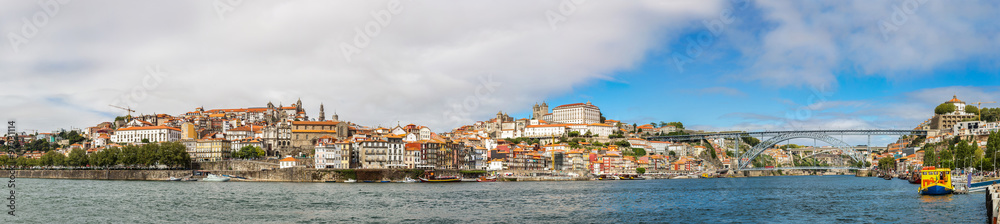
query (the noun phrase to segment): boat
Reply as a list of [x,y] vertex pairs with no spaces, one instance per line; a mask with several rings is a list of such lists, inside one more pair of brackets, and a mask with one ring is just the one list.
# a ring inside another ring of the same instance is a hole
[[358,182],[354,179],[348,179],[343,182],[345,183],[354,183]]
[[921,185],[917,191],[922,195],[946,195],[954,192],[954,187],[951,181],[951,170],[948,168],[936,168],[932,166],[924,167],[921,171]]
[[170,181],[180,181],[184,178],[171,177],[167,180]]
[[216,175],[214,174],[209,173],[206,177],[202,179],[203,181],[216,182],[225,182],[230,180],[230,178]]
[[598,178],[598,180],[620,180],[622,179],[618,176],[612,175],[600,175]]
[[498,178],[495,176],[484,176],[477,179],[477,182],[496,182]]
[[460,178],[456,176],[442,176],[438,177],[432,176],[431,177],[425,178],[420,178],[421,183],[422,182],[429,183],[434,183],[453,182],[461,182]]
[[402,181],[399,182],[402,183],[415,183],[419,182],[419,180],[413,179],[409,177],[407,177]]
[[911,171],[910,176],[907,180],[912,184],[920,184],[921,179],[920,174],[922,172],[916,171]]

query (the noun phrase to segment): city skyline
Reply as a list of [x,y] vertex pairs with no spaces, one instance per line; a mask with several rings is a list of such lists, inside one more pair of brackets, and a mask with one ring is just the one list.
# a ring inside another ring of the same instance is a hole
[[[106,105],[130,106],[139,113],[179,114],[204,105],[205,109],[263,107],[268,101],[286,106],[300,98],[312,118],[323,103],[329,116],[335,111],[345,120],[368,126],[417,123],[441,132],[490,117],[500,110],[518,118],[529,117],[533,103],[548,102],[550,106],[591,101],[609,118],[631,123],[679,121],[696,130],[762,130],[840,128],[912,128],[933,115],[933,107],[956,95],[967,102],[996,101],[1000,96],[997,56],[1000,34],[988,15],[1000,6],[990,1],[941,4],[937,1],[889,2],[842,1],[817,3],[730,1],[608,3],[560,1],[504,3],[447,3],[450,7],[418,2],[365,2],[352,6],[322,7],[311,4],[250,2],[221,6],[212,2],[146,3],[97,2],[56,4],[13,3],[1,11],[0,29],[8,37],[0,55],[0,70],[5,79],[3,114],[26,129],[44,130],[90,126],[126,113]],[[110,12],[87,9],[117,7],[130,9]]]

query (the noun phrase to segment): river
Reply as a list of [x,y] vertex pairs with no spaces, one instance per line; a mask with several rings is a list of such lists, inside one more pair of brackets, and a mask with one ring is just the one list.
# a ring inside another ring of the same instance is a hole
[[117,181],[44,179],[16,179],[16,216],[4,215],[4,223],[151,223],[174,222],[197,223],[333,223],[356,222],[417,223],[534,223],[538,222],[573,223],[620,223],[649,222],[694,223],[744,222],[755,223],[982,223],[987,220],[983,194],[939,196],[921,196],[916,193],[917,186],[902,180],[885,180],[869,177],[837,176],[792,176],[788,177],[622,181],[456,183],[412,184],[390,183],[309,183]]

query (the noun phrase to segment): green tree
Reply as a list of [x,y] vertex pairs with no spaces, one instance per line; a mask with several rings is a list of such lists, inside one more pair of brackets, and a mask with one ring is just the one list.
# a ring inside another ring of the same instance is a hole
[[89,161],[85,151],[81,149],[75,149],[71,151],[70,151],[69,155],[67,158],[67,165],[70,166],[80,167],[81,166],[86,166]]
[[[997,154],[1000,153],[1000,132],[991,132],[987,141],[985,156],[987,158],[994,163],[997,161]],[[996,164],[991,164],[991,168],[992,166],[995,170]]]
[[644,174],[646,171],[646,169],[641,167],[637,167],[639,168],[636,168],[636,172],[640,175]]
[[941,104],[935,108],[935,113],[938,114],[946,114],[954,112],[956,109],[955,105],[951,103],[945,103]]
[[965,112],[968,113],[979,115],[980,114],[980,110],[976,106],[968,105],[965,108]]
[[605,123],[606,119],[602,112],[599,113],[600,117],[600,123],[603,123],[601,124]]
[[[248,146],[250,145],[240,148],[236,153],[235,152],[233,157],[237,158],[246,159],[255,159],[262,158],[265,154],[265,153],[261,148],[254,146]],[[574,143],[571,142],[570,145],[572,146]]]
[[149,139],[143,138],[142,140],[141,138],[141,143],[150,143]]
[[935,150],[932,148],[926,148],[924,153],[923,162],[924,166],[938,166],[937,161]]
[[681,122],[670,122],[666,124],[672,126],[676,127],[679,130],[681,130],[685,129],[683,123]]
[[632,148],[633,154],[637,157],[645,156],[647,153],[644,148]]
[[746,143],[751,146],[755,146],[760,143],[760,140],[754,137],[750,136],[745,136],[741,137],[743,142]]
[[580,132],[578,131],[572,131],[568,133],[568,137],[576,137],[580,136]]
[[949,147],[939,152],[938,158],[938,162],[939,166],[954,169],[953,152],[954,147],[953,146],[949,146]]
[[62,155],[55,151],[49,151],[42,156],[39,161],[39,165],[44,166],[54,166],[58,163],[55,163],[55,158],[56,154]]

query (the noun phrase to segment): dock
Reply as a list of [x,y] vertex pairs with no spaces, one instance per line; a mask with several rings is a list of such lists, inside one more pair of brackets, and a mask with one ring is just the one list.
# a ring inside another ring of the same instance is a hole
[[991,223],[996,224],[998,220],[998,215],[1000,215],[1000,184],[994,184],[987,187],[986,194],[985,193],[986,201],[987,212],[988,222]]

